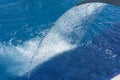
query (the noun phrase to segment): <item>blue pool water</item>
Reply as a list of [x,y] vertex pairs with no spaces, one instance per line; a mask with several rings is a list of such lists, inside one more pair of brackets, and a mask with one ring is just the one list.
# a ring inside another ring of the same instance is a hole
[[[59,44],[58,44],[61,40],[55,38],[59,38],[56,31],[53,30],[57,28],[58,28],[58,32],[61,31],[65,32],[65,29],[61,27],[54,27],[54,25],[61,25],[59,20],[58,20],[62,15],[79,2],[79,0],[23,0],[1,0],[0,3],[0,80],[109,80],[119,74],[120,74],[120,18],[120,8],[116,6],[108,5],[106,5],[100,13],[100,14],[96,16],[94,21],[89,24],[88,24],[92,19],[92,18],[83,23],[82,25],[89,25],[89,28],[85,31],[84,35],[80,34],[78,35],[82,35],[82,39],[76,38],[76,36],[77,30],[72,32],[71,34],[66,33],[64,40],[65,38],[72,40],[71,44],[69,45],[63,42]],[[37,54],[43,55],[44,52],[49,54],[44,55],[50,57],[49,56],[53,53],[61,52],[62,54],[55,55],[46,60],[44,60],[45,56],[41,59],[37,59],[43,64],[37,65],[36,65],[34,69],[31,71],[20,73],[18,72],[30,69],[31,63],[35,61],[34,60],[30,61],[32,59],[35,59],[30,57],[36,57],[33,55],[39,55]],[[73,45],[77,39],[77,47],[71,49],[70,45],[74,46]],[[78,30],[84,31],[84,27],[81,29],[78,28]],[[49,52],[49,51],[50,47],[55,48]],[[30,63],[27,67],[25,66],[29,61]],[[40,46],[45,46],[45,48],[41,48]],[[64,48],[69,50],[61,51],[64,50],[63,47]],[[72,18],[65,17],[67,18],[72,20]],[[59,21],[55,23],[56,19],[57,20]],[[42,52],[38,53],[37,50]],[[59,33],[63,36],[64,34]],[[88,13],[82,13],[84,14],[82,15],[86,14]],[[49,46],[48,43],[51,43]],[[72,25],[68,25],[68,27],[70,26]],[[56,45],[54,46],[56,47],[50,45]],[[61,46],[60,44],[62,44],[62,48]],[[55,51],[53,50],[56,49]]]

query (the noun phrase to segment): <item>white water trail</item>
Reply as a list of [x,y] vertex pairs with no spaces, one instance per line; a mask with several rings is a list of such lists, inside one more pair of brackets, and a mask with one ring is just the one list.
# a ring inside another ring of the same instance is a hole
[[66,51],[76,48],[81,40],[85,33],[88,29],[90,26],[90,25],[98,14],[102,11],[103,7],[107,4],[97,3],[87,3],[89,4],[79,5],[81,6],[76,6],[71,9],[58,19],[55,24],[52,28],[50,32],[48,34],[44,39],[39,47],[39,48],[35,54],[34,53],[34,57],[29,69],[28,70],[27,72],[33,70],[31,69],[35,68],[35,66],[39,65],[44,62],[50,59],[50,58],[56,56],[54,55],[58,55],[65,51]]
[[[4,60],[7,60],[8,59],[4,65],[7,66],[7,70],[6,71],[11,74],[16,75],[22,76],[23,75],[31,71],[37,66],[48,60],[57,55],[61,54],[66,51],[68,51],[77,47],[83,36],[90,26],[90,25],[98,14],[102,11],[103,7],[105,7],[106,4],[100,3],[87,3],[89,4],[85,4],[78,6],[76,6],[71,9],[68,11],[56,21],[55,25],[52,27],[50,31],[42,41],[40,45],[39,44],[39,39],[34,39],[25,43],[24,46],[5,46],[1,45],[0,52],[0,57],[2,57],[7,59]],[[11,64],[10,65],[8,61],[10,61]],[[0,60],[1,62],[2,60],[2,58]],[[8,58],[9,56],[9,59]]]

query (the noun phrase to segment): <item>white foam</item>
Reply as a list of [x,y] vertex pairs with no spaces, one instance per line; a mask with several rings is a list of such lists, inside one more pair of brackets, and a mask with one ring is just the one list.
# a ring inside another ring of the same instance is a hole
[[[28,71],[32,70],[33,68],[39,64],[40,64],[54,56],[62,53],[62,52],[70,50],[75,48],[79,45],[78,44],[85,33],[89,27],[89,26],[94,19],[97,14],[99,14],[105,4],[99,3],[94,3],[90,4],[87,4],[79,6],[74,7],[67,12],[61,17],[57,20],[55,24],[52,28],[50,32],[48,34],[44,39],[41,44],[37,53],[34,57],[33,61]],[[91,21],[88,21],[89,20]]]
[[22,45],[15,46],[11,44],[5,45],[1,44],[0,49],[0,61],[2,64],[2,65],[6,67],[6,71],[4,72],[10,73],[12,75],[20,75],[21,73],[21,71],[23,71],[27,69],[30,61],[31,61],[32,56],[37,48],[38,44],[41,39],[40,38],[37,38],[24,42],[24,44]]
[[[105,5],[106,4],[98,3],[93,3],[89,4],[90,3],[79,6],[76,6],[71,9],[67,12],[61,17],[57,20],[55,24],[50,31],[42,41],[40,40],[42,39],[36,38],[26,42],[22,45],[15,46],[11,45],[7,45],[7,46],[1,44],[0,53],[0,57],[2,57],[0,60],[1,61],[5,61],[6,63],[3,62],[3,65],[5,65],[7,69],[6,71],[9,73],[16,75],[23,75],[28,72],[32,70],[37,66],[50,59],[51,58],[64,52],[75,48],[79,45],[78,44],[82,38],[92,22],[97,14],[99,14],[102,9]],[[41,43],[39,46],[39,42],[41,41]]]

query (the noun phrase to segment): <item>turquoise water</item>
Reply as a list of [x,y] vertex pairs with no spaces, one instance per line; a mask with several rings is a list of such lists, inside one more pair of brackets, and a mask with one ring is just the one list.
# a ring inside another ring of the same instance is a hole
[[[18,53],[22,53],[24,54],[32,52],[36,45],[32,43],[37,43],[45,37],[55,24],[55,21],[69,9],[75,5],[80,1],[78,0],[57,0],[59,1],[53,0],[33,0],[35,1],[29,0],[31,1],[25,0],[1,0],[0,3],[0,48],[0,80],[106,80],[111,78],[119,74],[120,74],[120,59],[119,61],[120,55],[120,8],[115,6],[108,5],[104,7],[102,12],[98,15],[92,23],[80,42],[77,47],[71,50],[66,51],[61,54],[55,56],[46,61],[41,65],[38,65],[31,73],[29,77],[25,75],[26,76],[21,76],[10,74],[8,70],[17,70],[17,67],[24,65],[24,62],[19,64],[20,61],[18,59],[18,64],[15,64],[14,59],[13,61],[10,59],[15,57],[10,57],[10,58],[7,56],[17,56],[14,58],[23,58],[23,60],[27,60],[22,57],[23,56],[16,54]],[[22,49],[26,49],[22,52],[18,52],[17,53],[16,48],[21,50]],[[84,22],[85,26],[88,23]],[[30,46],[34,46],[30,48],[29,49]],[[10,67],[13,65],[15,67]],[[26,51],[31,51],[29,52],[25,52]],[[87,21],[89,22],[91,19]],[[16,53],[13,55],[11,54]]]

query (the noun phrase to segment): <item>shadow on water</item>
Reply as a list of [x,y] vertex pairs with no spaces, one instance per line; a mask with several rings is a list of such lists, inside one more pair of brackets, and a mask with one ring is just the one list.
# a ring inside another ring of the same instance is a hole
[[30,80],[39,80],[37,79],[44,80],[107,80],[105,79],[109,78],[115,74],[119,73],[120,69],[120,64],[119,66],[120,62],[119,57],[114,58],[110,58],[110,56],[109,56],[102,51],[99,52],[96,50],[91,51],[91,50],[87,49],[90,51],[92,52],[87,53],[86,48],[77,48],[74,50],[69,52],[65,52],[67,53],[58,57],[54,58],[48,62],[43,65],[34,72],[33,73],[30,78]]

